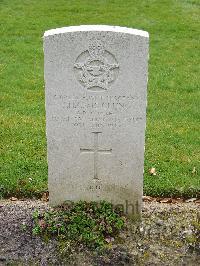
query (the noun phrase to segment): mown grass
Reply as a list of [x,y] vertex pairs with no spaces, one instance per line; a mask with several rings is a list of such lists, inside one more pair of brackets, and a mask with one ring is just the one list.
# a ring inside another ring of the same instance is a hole
[[[143,0],[139,1],[133,0],[66,0],[19,0],[0,0],[1,33],[0,44],[0,73],[1,107],[0,117],[1,125],[1,175],[0,180],[1,196],[38,196],[47,189],[47,174],[45,124],[44,93],[42,37],[45,30],[62,26],[86,24],[103,24],[124,26],[146,30],[150,33],[150,51],[146,143],[144,193],[156,196],[177,196],[194,197],[200,195],[199,160],[200,162],[199,115],[200,108],[199,99],[199,61],[200,51],[199,46],[200,40],[199,27],[200,8],[198,0]],[[157,172],[157,176],[150,176],[147,170],[154,166]]]

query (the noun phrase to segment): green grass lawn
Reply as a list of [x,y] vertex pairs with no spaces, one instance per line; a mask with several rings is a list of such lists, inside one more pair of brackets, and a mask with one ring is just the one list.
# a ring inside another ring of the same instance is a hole
[[[125,26],[145,30],[150,33],[150,50],[148,96],[145,166],[144,194],[156,196],[178,196],[193,197],[200,196],[200,125],[200,92],[199,88],[200,80],[199,62],[200,54],[200,11],[199,0],[89,0],[0,0],[1,35],[0,40],[0,82],[1,106],[0,117],[1,127],[0,184],[1,196],[38,196],[47,189],[47,174],[45,124],[43,61],[42,37],[45,30],[71,25],[90,24],[104,24]],[[154,166],[157,172],[157,176],[150,176],[147,170]],[[196,171],[191,172],[195,167]]]

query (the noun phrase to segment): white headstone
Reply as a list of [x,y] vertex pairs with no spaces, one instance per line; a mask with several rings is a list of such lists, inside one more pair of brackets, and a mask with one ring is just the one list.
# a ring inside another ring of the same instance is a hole
[[146,104],[148,61],[148,32],[122,27],[96,25],[90,26],[85,26],[68,27],[46,31],[44,35],[44,50],[45,58],[44,62],[46,95],[46,125],[48,149],[48,178],[50,198],[50,204],[56,205],[68,200],[76,201],[81,200],[92,201],[107,200],[115,205],[120,204],[124,206],[124,210],[130,214],[140,213],[142,199],[143,187],[144,143],[145,136]]

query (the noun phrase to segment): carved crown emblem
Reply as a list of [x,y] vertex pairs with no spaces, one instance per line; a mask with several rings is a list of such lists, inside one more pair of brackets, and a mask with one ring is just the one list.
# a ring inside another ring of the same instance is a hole
[[96,40],[91,41],[88,46],[88,50],[85,51],[78,56],[74,65],[74,70],[77,78],[80,83],[88,90],[94,91],[98,91],[107,90],[112,82],[116,80],[119,68],[119,64],[117,62],[115,58],[111,53],[106,50],[103,44],[100,40],[94,39]]

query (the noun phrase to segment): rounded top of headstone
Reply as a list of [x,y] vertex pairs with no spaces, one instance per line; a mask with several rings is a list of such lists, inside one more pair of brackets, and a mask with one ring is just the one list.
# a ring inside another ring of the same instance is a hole
[[129,28],[125,27],[116,26],[100,25],[81,25],[79,26],[73,26],[58,28],[45,31],[44,36],[45,37],[53,35],[62,34],[70,32],[92,31],[102,31],[109,32],[124,33],[141,36],[144,37],[148,38],[149,36],[148,32],[136,29]]

